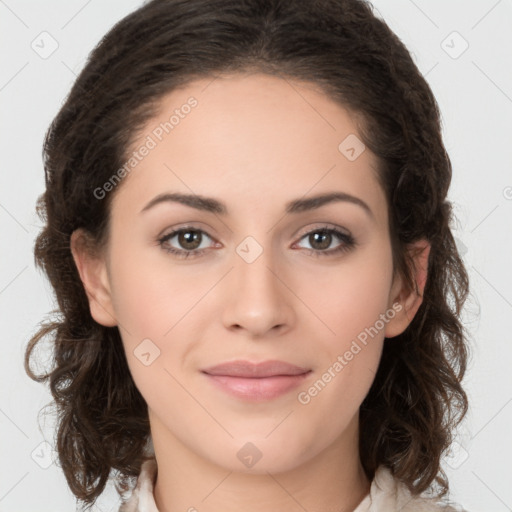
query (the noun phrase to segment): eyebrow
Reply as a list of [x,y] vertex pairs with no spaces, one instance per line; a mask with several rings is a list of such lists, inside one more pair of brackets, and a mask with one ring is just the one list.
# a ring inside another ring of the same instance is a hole
[[[371,218],[375,218],[368,204],[356,196],[343,192],[329,192],[306,198],[302,198],[290,201],[285,206],[285,213],[294,214],[317,209],[327,204],[335,202],[348,202],[360,206]],[[170,202],[182,204],[199,210],[227,216],[228,212],[227,206],[217,199],[193,194],[171,193],[162,193],[153,198],[141,211],[140,213],[146,212],[158,204]]]

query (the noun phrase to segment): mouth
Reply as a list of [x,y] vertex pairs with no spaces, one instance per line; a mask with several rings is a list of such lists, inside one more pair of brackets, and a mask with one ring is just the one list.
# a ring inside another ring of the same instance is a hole
[[299,386],[312,370],[281,361],[274,360],[257,363],[239,360],[221,364],[202,370],[203,374],[219,389],[232,396],[249,401],[264,401],[274,399],[287,393]]

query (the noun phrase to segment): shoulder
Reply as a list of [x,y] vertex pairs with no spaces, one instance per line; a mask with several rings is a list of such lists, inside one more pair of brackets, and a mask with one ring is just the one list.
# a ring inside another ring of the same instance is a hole
[[384,466],[380,466],[377,470],[371,485],[370,492],[353,512],[394,512],[399,509],[402,512],[468,512],[456,504],[452,503],[448,503],[439,499],[428,497],[423,495],[415,496],[410,493],[406,485],[394,478],[390,470]]

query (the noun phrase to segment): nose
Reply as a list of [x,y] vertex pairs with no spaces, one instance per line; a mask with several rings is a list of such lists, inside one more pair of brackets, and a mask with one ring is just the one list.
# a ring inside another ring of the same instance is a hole
[[294,295],[290,289],[286,274],[276,262],[272,260],[271,251],[264,250],[255,261],[249,262],[235,254],[234,267],[229,274],[226,292],[228,296],[223,311],[223,322],[225,327],[230,330],[245,330],[252,337],[266,337],[281,334],[292,327],[295,317],[293,302]]

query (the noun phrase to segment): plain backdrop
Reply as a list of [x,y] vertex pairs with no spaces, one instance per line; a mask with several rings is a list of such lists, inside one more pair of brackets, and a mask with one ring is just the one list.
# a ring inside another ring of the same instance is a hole
[[[512,510],[511,432],[512,420],[512,338],[509,324],[512,314],[512,2],[508,0],[374,0],[375,9],[405,43],[435,93],[442,113],[444,140],[452,162],[454,174],[450,194],[458,221],[453,228],[471,278],[471,295],[463,318],[471,334],[472,357],[464,384],[470,399],[470,412],[458,432],[453,451],[443,464],[451,482],[451,498],[471,511],[503,512]],[[52,418],[37,415],[51,397],[45,387],[30,380],[23,371],[23,357],[26,343],[44,317],[55,307],[51,288],[42,273],[35,269],[32,249],[41,224],[35,213],[35,201],[45,188],[41,152],[44,134],[94,45],[121,18],[142,4],[139,0],[48,0],[44,1],[0,0],[0,100],[1,104],[0,143],[0,232],[1,236],[0,295],[1,326],[0,389],[0,512],[55,512],[75,510],[76,504],[59,467],[54,463]],[[106,512],[117,510],[116,496],[111,487],[93,510]]]

